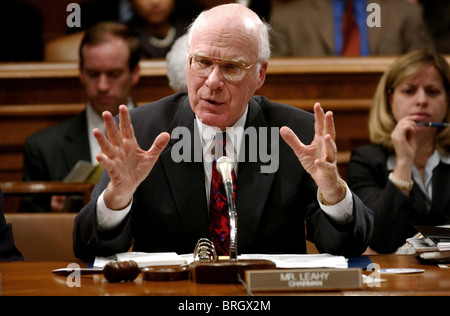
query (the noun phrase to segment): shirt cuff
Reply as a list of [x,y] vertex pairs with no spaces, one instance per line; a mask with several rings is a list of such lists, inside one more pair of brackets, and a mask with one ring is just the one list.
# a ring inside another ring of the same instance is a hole
[[102,231],[107,231],[112,230],[116,228],[120,225],[131,209],[132,203],[133,201],[125,208],[121,210],[112,210],[107,207],[104,200],[104,190],[97,200],[97,209],[96,209],[98,229]]
[[321,203],[320,193],[318,188],[317,195],[317,199],[319,203],[321,209],[334,221],[339,224],[347,224],[353,220],[353,198],[352,193],[345,182],[343,182],[346,187],[346,194],[343,200],[342,200],[336,204],[327,206]]

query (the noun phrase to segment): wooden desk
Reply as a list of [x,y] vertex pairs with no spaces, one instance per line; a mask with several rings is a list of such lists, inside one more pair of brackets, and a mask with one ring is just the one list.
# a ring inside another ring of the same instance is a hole
[[[241,284],[197,284],[190,281],[158,282],[143,281],[140,276],[133,282],[114,284],[108,283],[102,275],[81,276],[80,287],[68,287],[66,277],[54,275],[51,271],[57,268],[67,267],[70,262],[14,262],[12,263],[0,263],[1,285],[1,294],[6,296],[27,295],[53,295],[76,296],[81,295],[86,296],[129,295],[198,296],[244,296],[248,294]],[[421,265],[414,256],[379,255],[370,257],[373,263],[378,265],[382,268],[408,267],[425,269],[425,273],[405,275],[389,275],[381,274],[381,278],[388,281],[381,282],[379,287],[370,287],[365,284],[361,290],[351,291],[313,292],[303,292],[281,293],[283,295],[337,295],[341,296],[352,295],[450,295],[450,269],[442,269],[435,265]],[[257,295],[281,295],[275,293],[253,293]],[[362,271],[366,276],[374,272]],[[84,262],[79,265],[85,266]]]
[[[311,111],[315,102],[320,102],[325,110],[334,112],[337,136],[336,140],[338,150],[347,154],[356,147],[369,142],[369,135],[367,125],[369,111],[377,83],[385,70],[394,61],[394,56],[382,57],[344,58],[335,57],[319,58],[272,58],[269,62],[269,67],[264,85],[255,93],[266,96],[270,101],[282,103]],[[78,76],[78,64],[74,62],[63,63],[37,62],[35,63],[0,63],[0,136],[0,181],[18,181],[22,180],[23,145],[27,137],[37,131],[74,116],[85,108],[85,95]],[[173,93],[168,83],[165,60],[144,60],[140,62],[141,70],[141,77],[137,85],[132,90],[131,95],[138,105],[157,100]],[[446,57],[450,63],[450,56]]]

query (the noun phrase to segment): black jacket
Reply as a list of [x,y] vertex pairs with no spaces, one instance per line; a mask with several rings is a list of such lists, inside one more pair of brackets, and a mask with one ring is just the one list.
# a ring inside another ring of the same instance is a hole
[[405,243],[406,239],[414,236],[417,232],[414,225],[441,225],[450,223],[450,165],[440,162],[433,172],[432,181],[433,198],[430,210],[426,210],[425,197],[416,183],[413,187],[410,196],[406,196],[388,180],[389,171],[387,167],[388,152],[380,146],[371,144],[359,148],[353,151],[347,170],[348,185],[374,213],[374,230],[372,239],[370,243],[371,248],[382,253],[388,253],[393,252]]

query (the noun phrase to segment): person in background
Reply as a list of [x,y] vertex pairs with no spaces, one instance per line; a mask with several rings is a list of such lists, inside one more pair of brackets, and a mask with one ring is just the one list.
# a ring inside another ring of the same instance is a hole
[[183,91],[187,89],[186,78],[186,71],[188,64],[188,56],[187,33],[181,37],[177,39],[169,52],[166,57],[167,67],[167,76],[169,80],[169,85],[175,92],[179,92]]
[[189,10],[185,10],[186,4],[179,0],[131,0],[133,10],[135,13],[133,20],[128,25],[138,33],[143,51],[142,58],[164,58],[170,50],[176,39],[183,35],[195,16],[200,13],[203,7],[198,7],[197,11]]
[[[93,132],[105,154],[96,157],[106,171],[93,191],[92,199],[77,215],[74,225],[74,249],[76,257],[88,261],[97,256],[107,256],[126,251],[133,245],[133,250],[147,252],[173,251],[180,254],[191,253],[200,238],[211,238],[219,255],[228,254],[230,226],[224,201],[218,191],[223,184],[220,176],[216,170],[214,156],[220,152],[236,158],[232,164],[235,176],[236,209],[239,215],[238,242],[238,253],[305,253],[305,219],[309,240],[314,242],[320,252],[345,255],[359,255],[366,249],[372,228],[372,212],[353,194],[339,175],[336,162],[337,153],[332,112],[325,113],[318,102],[314,107],[314,114],[290,106],[273,103],[263,97],[253,95],[264,83],[270,56],[269,26],[247,7],[237,4],[229,4],[215,7],[200,14],[188,31],[188,66],[186,74],[187,90],[128,111],[125,106],[120,106],[119,127],[110,112],[103,114],[108,138],[97,128]],[[270,145],[272,158],[268,164],[263,149]],[[250,142],[244,131],[255,131]],[[254,144],[261,144],[256,156]]]
[[[66,121],[37,132],[27,139],[24,148],[23,181],[63,181],[78,161],[82,160],[97,164],[95,157],[101,150],[91,132],[95,128],[105,129],[101,115],[104,110],[117,115],[119,105],[126,104],[129,109],[136,107],[130,95],[131,89],[139,81],[140,73],[139,65],[140,55],[140,49],[139,40],[131,30],[125,25],[113,22],[101,22],[88,30],[83,38],[79,51],[80,56],[79,73],[80,80],[86,93],[87,103],[85,110],[78,115]],[[20,207],[21,212],[44,212],[61,210],[65,197],[44,197],[23,198]]]
[[[276,1],[271,13],[271,23],[275,32],[272,38],[274,56],[306,56],[311,57],[334,56],[364,56],[397,55],[406,53],[413,50],[434,47],[423,19],[420,6],[408,2],[404,0],[309,0],[293,0],[291,1]],[[379,4],[379,17],[380,27],[368,27],[367,22],[368,13],[367,8],[369,3]]]
[[0,261],[22,261],[24,260],[22,255],[15,245],[11,224],[7,224],[3,212],[3,194],[0,188]]
[[441,225],[450,223],[450,127],[440,125],[435,127],[423,125],[430,122],[450,123],[449,103],[450,99],[450,69],[446,60],[440,55],[428,50],[418,50],[397,58],[383,75],[377,87],[369,117],[369,127],[371,144],[355,149],[352,153],[347,172],[348,185],[374,212],[375,217],[373,237],[370,243],[371,249],[381,253],[394,252],[405,243],[406,239],[414,236],[417,232],[415,225]]

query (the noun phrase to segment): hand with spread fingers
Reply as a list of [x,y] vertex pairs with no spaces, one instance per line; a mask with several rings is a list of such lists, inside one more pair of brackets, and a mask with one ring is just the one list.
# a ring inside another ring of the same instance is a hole
[[302,165],[315,181],[321,192],[325,201],[330,204],[335,204],[340,201],[345,197],[345,188],[342,184],[342,180],[338,172],[337,165],[337,150],[335,142],[335,129],[332,112],[325,113],[319,103],[314,104],[315,126],[315,134],[314,139],[310,145],[303,144],[290,128],[285,126],[280,129],[280,134],[287,143],[294,151]]
[[108,138],[98,129],[94,129],[94,134],[103,152],[96,157],[98,161],[108,173],[111,180],[105,192],[104,198],[106,204],[110,209],[115,210],[123,209],[130,203],[134,192],[139,185],[148,175],[152,169],[160,154],[170,140],[170,135],[164,132],[159,135],[154,141],[150,149],[146,151],[140,148],[135,137],[128,110],[125,105],[121,105],[119,109],[119,129],[111,113],[107,111],[103,113],[103,118],[105,122],[105,127]]

